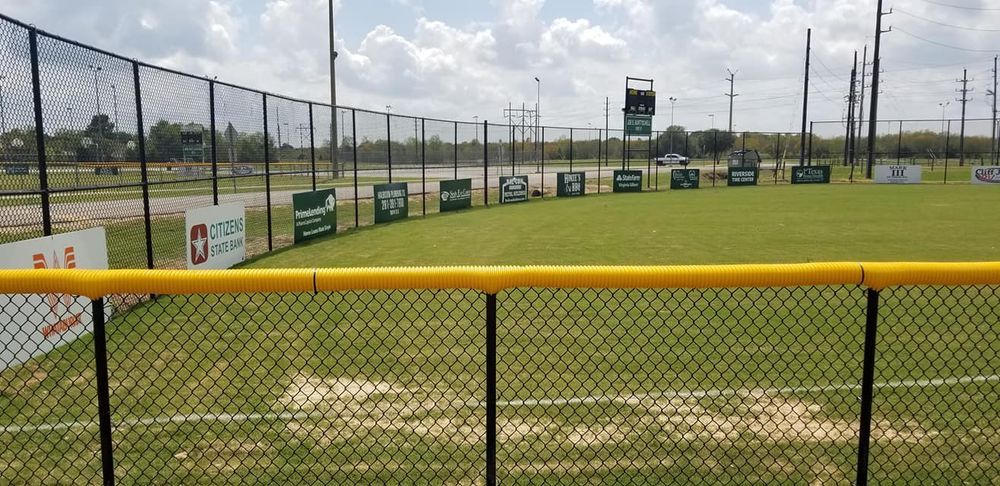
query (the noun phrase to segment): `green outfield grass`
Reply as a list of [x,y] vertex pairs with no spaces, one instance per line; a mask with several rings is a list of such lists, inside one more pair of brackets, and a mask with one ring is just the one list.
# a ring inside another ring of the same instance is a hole
[[[499,475],[502,483],[553,484],[580,482],[665,483],[847,484],[853,480],[857,439],[858,391],[841,386],[859,383],[864,324],[864,292],[853,285],[805,289],[635,290],[508,290],[498,296]],[[379,483],[480,484],[483,471],[484,297],[473,291],[378,292],[309,295],[162,296],[112,320],[107,329],[118,481],[124,484]],[[1000,204],[997,188],[966,185],[877,186],[872,184],[725,188],[597,196],[594,181],[583,198],[540,200],[422,217],[421,198],[410,198],[410,220],[348,231],[261,257],[244,265],[252,268],[478,264],[651,264],[903,260],[998,260],[1000,226],[989,222],[989,209]],[[1000,397],[996,380],[972,383],[878,389],[875,401],[872,476],[878,484],[989,483],[998,476]],[[0,478],[10,483],[94,483],[99,476],[92,338],[86,337],[0,376]],[[1000,300],[994,289],[961,289],[953,294],[903,290],[885,291],[875,382],[996,375]],[[10,426],[79,422],[67,429],[15,431]],[[353,206],[338,208],[341,224],[353,224]],[[427,212],[436,214],[437,198],[427,197]],[[260,215],[247,214],[252,234]]]

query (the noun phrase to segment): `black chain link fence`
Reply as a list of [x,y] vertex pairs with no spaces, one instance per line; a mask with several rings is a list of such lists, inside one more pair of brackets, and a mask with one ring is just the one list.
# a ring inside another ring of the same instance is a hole
[[[442,483],[791,484],[843,483],[989,484],[999,476],[1000,366],[1000,287],[900,287],[879,292],[855,286],[706,289],[581,289],[515,288],[493,295],[471,290],[379,290],[324,293],[164,295],[104,320],[111,307],[61,295],[6,295],[1,315],[6,322],[47,325],[44,342],[6,329],[0,357],[0,480],[6,484],[93,484],[113,478],[122,484],[245,483],[351,484],[386,483]],[[80,325],[52,324],[67,312],[78,315]]]

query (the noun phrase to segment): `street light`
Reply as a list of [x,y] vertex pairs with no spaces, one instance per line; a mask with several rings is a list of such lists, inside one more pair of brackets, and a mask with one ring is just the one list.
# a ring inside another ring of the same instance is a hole
[[118,130],[119,122],[118,115],[117,92],[115,83],[110,85],[112,90],[114,111],[115,124],[114,126],[116,131]]
[[385,105],[386,111],[387,116],[390,112],[392,108],[392,106],[390,105]]
[[674,106],[678,98],[674,97],[670,97],[668,98],[671,104],[671,112],[670,125],[674,127]]
[[535,132],[534,136],[535,140],[535,161],[539,160],[538,147],[538,143],[540,128],[540,80],[537,76],[533,78],[536,82],[536,96],[535,119]]
[[708,114],[708,116],[711,120],[712,125],[711,125],[713,130],[715,129],[715,125],[714,122],[715,118],[715,114]]
[[479,138],[478,137],[479,133],[478,128],[478,122],[479,116],[477,115],[478,116],[474,116],[474,124],[476,132],[475,139],[477,143],[479,142]]
[[99,157],[99,161],[103,161],[103,151],[102,144],[104,136],[103,131],[103,124],[101,124],[99,118],[101,113],[98,80],[98,74],[102,71],[102,67],[92,64],[88,64],[88,67],[94,74],[95,93],[96,109],[95,118],[98,122],[98,133],[100,140],[97,144]]
[[945,110],[948,105],[950,105],[950,101],[946,102],[940,103],[937,104],[942,108],[941,134],[945,132]]

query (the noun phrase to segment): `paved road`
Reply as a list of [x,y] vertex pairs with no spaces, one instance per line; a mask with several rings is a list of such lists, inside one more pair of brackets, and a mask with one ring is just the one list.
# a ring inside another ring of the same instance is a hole
[[[53,224],[59,225],[98,219],[126,219],[143,217],[143,209],[140,198],[114,201],[102,200],[52,203],[51,210]],[[188,209],[210,205],[212,201],[211,195],[202,194],[187,196],[158,196],[153,192],[150,199],[150,211],[153,216],[178,215]],[[37,226],[41,215],[37,205],[26,204],[17,206],[0,206],[0,228],[16,228],[26,226]],[[219,195],[219,203],[242,202],[248,207],[265,207],[267,202],[262,186],[261,191]],[[454,168],[429,168],[426,172],[426,188],[428,193],[436,193],[438,189],[437,180],[453,179],[455,175]],[[373,185],[367,184],[358,187],[357,196],[352,186],[334,188],[339,201],[373,198]],[[481,190],[483,186],[483,170],[476,167],[459,167],[458,178],[471,178],[473,190]],[[290,205],[293,193],[302,192],[302,188],[291,190],[272,190],[271,201],[272,206]],[[573,167],[574,171],[585,171],[589,180],[595,180],[600,172],[600,177],[610,177],[616,166],[599,168],[595,166]],[[490,167],[489,188],[499,188],[499,176],[511,174],[511,167]],[[549,170],[568,171],[569,166],[546,167],[543,184],[547,188],[555,188],[557,175]],[[420,179],[421,169],[393,169],[393,177],[400,179]],[[528,175],[530,184],[534,187],[540,187],[543,178],[541,173],[523,173],[529,166],[517,168],[522,175]],[[360,174],[366,177],[388,177],[388,170],[367,170]],[[410,195],[419,195],[422,191],[422,182],[408,182]],[[280,175],[272,179],[274,185],[281,187]],[[671,167],[660,167],[658,172],[669,172]],[[636,169],[646,172],[646,167],[632,166]],[[176,190],[165,189],[175,195]],[[655,167],[650,175],[655,174]]]

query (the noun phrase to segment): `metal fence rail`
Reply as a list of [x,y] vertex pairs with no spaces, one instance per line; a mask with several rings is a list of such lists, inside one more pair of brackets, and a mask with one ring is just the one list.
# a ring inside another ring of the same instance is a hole
[[[423,482],[432,483],[608,482],[632,484],[890,482],[987,484],[1000,474],[996,424],[1000,422],[1000,264],[829,264],[664,267],[471,267],[402,269],[242,270],[200,272],[55,270],[0,271],[3,318],[12,323],[64,318],[63,312],[78,312],[83,324],[50,331],[51,351],[24,357],[29,341],[9,338],[0,349],[0,477],[6,483],[270,483],[331,484]],[[108,296],[153,293],[159,297],[124,312],[109,315]]]

